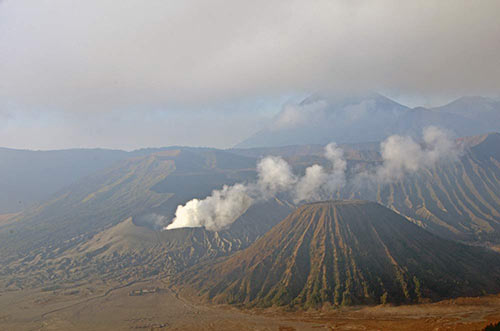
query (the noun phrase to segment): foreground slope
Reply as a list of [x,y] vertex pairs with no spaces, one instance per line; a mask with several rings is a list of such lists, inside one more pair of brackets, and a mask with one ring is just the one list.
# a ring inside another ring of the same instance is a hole
[[196,267],[177,278],[177,282],[194,288],[207,299],[215,302],[263,306],[280,305],[318,306],[327,303],[338,305],[416,302],[426,299],[436,300],[442,298],[460,296],[471,296],[500,291],[500,255],[477,247],[471,247],[441,239],[411,223],[396,213],[376,203],[363,201],[330,201],[303,205],[250,247],[215,265],[208,264]]
[[122,284],[145,279],[153,276],[165,277],[176,273],[197,263],[227,255],[247,247],[290,212],[291,207],[277,200],[273,200],[266,203],[260,203],[250,208],[227,229],[215,232],[200,228],[183,228],[165,231],[154,230],[148,227],[137,225],[133,219],[129,218],[90,237],[80,241],[64,242],[48,247],[38,248],[17,259],[0,265],[0,289],[5,288],[12,289],[42,287],[47,288],[81,282],[90,283],[95,280]]

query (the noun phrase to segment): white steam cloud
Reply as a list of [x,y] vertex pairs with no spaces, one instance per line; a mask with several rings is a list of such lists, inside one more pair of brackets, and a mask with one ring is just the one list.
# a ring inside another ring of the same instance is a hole
[[264,197],[268,197],[280,192],[289,190],[297,182],[297,178],[293,174],[290,166],[286,161],[279,157],[270,156],[261,160],[257,166],[258,178],[257,188],[259,193],[263,194]]
[[248,191],[248,187],[242,184],[236,184],[232,186],[225,186],[220,190],[214,190],[210,196],[202,200],[196,199],[192,199],[183,206],[178,206],[175,217],[172,223],[165,228],[167,230],[186,227],[204,227],[208,230],[215,231],[225,228],[236,220],[252,204],[253,200],[250,196]]
[[286,104],[283,109],[280,113],[279,112],[271,124],[269,129],[273,130],[290,129],[298,127],[305,124],[317,124],[325,121],[327,114],[325,111],[328,105],[325,100],[320,100],[309,103],[299,105],[291,104]]
[[257,183],[243,184],[239,183],[232,186],[225,186],[220,190],[214,190],[211,195],[202,200],[193,199],[185,204],[178,206],[173,222],[165,228],[167,230],[186,227],[204,227],[208,230],[215,231],[226,228],[240,216],[257,200],[264,200],[270,198],[276,194],[285,192],[292,195],[295,202],[316,200],[325,194],[330,194],[340,188],[345,182],[345,175],[346,163],[343,157],[343,151],[334,144],[329,144],[325,149],[325,156],[332,162],[332,170],[329,172],[319,165],[308,167],[304,176],[300,178],[294,175],[289,164],[280,157],[270,156],[263,159],[257,164],[258,178]]
[[343,150],[334,143],[331,143],[325,147],[325,156],[331,163],[331,171],[329,172],[325,170],[322,166],[316,164],[307,168],[304,176],[300,179],[295,187],[294,198],[294,202],[318,200],[322,198],[329,197],[345,184],[345,173],[347,165],[343,155]]
[[[214,190],[211,195],[202,200],[194,199],[183,205],[178,205],[173,222],[164,228],[168,230],[186,227],[204,227],[208,230],[217,231],[228,227],[252,205],[255,201],[268,199],[279,193],[288,194],[296,203],[330,198],[346,184],[346,174],[347,166],[343,150],[333,142],[325,147],[325,158],[331,162],[328,168],[315,164],[307,168],[303,177],[296,176],[287,162],[280,157],[270,156],[264,158],[257,165],[257,182],[246,184],[239,183],[232,186],[225,186],[220,190]],[[428,127],[423,130],[423,142],[419,144],[409,137],[394,135],[389,137],[381,143],[382,164],[370,171],[363,171],[353,177],[355,184],[362,185],[375,182],[384,184],[402,177],[407,174],[416,172],[421,169],[434,166],[440,162],[454,160],[459,156],[460,150],[455,143],[450,134],[436,127]]]
[[441,162],[446,161],[455,161],[460,154],[461,150],[452,138],[450,133],[439,128],[431,126],[423,129],[423,144],[416,143],[412,138],[398,135],[393,135],[389,137],[381,143],[381,154],[383,162],[373,171],[360,173],[357,178],[358,184],[363,185],[362,181],[371,180],[380,183],[387,183],[401,178],[407,174],[414,173],[423,168],[432,167]]

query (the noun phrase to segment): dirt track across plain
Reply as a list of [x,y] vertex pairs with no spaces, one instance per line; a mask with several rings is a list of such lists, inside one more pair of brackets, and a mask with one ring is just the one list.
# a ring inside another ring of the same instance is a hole
[[[395,307],[391,306],[359,307],[340,309],[326,309],[319,311],[285,312],[279,309],[251,310],[243,311],[225,306],[207,306],[193,303],[184,299],[162,282],[155,280],[130,284],[126,286],[105,288],[104,286],[92,288],[87,286],[72,290],[45,292],[38,290],[26,290],[0,293],[0,330],[423,330],[479,330],[489,323],[500,321],[500,296],[492,296],[480,298],[464,298],[443,301],[438,303]],[[146,293],[134,296],[129,293],[143,289],[155,289],[155,293]]]

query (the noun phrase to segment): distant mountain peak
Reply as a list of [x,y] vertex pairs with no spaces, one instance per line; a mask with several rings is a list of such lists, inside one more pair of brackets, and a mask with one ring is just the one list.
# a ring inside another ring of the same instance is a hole
[[437,126],[451,131],[457,136],[465,136],[481,134],[485,132],[500,131],[500,102],[490,98],[477,96],[463,97],[444,106],[429,109],[421,107],[410,108],[399,103],[378,93],[361,94],[344,96],[313,94],[296,105],[290,104],[285,106],[266,127],[235,146],[237,148],[274,147],[295,145],[314,144],[324,145],[333,142],[342,144],[381,141],[393,134],[406,135],[416,138],[420,138],[423,129],[428,126]]
[[238,148],[261,147],[270,147],[305,144],[326,144],[331,142],[344,143],[356,143],[381,140],[389,134],[391,129],[391,124],[409,110],[409,108],[377,93],[364,94],[366,95],[338,96],[326,96],[315,94],[305,99],[301,103],[294,105],[286,105],[265,128],[234,147]]
[[312,94],[299,103],[299,105],[304,105],[311,104],[316,102],[323,101],[327,102],[329,105],[337,107],[345,107],[346,105],[359,104],[363,102],[371,101],[375,102],[391,104],[400,106],[404,107],[404,106],[389,98],[379,93],[373,92],[361,94],[343,95],[332,95],[316,93]]

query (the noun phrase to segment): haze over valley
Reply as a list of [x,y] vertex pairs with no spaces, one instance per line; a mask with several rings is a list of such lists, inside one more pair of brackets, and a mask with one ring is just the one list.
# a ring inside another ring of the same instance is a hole
[[500,82],[498,2],[451,1],[422,3],[321,1],[315,2],[200,2],[78,1],[30,3],[6,0],[0,6],[0,82],[0,330],[237,330],[416,330],[484,330],[500,326]]

